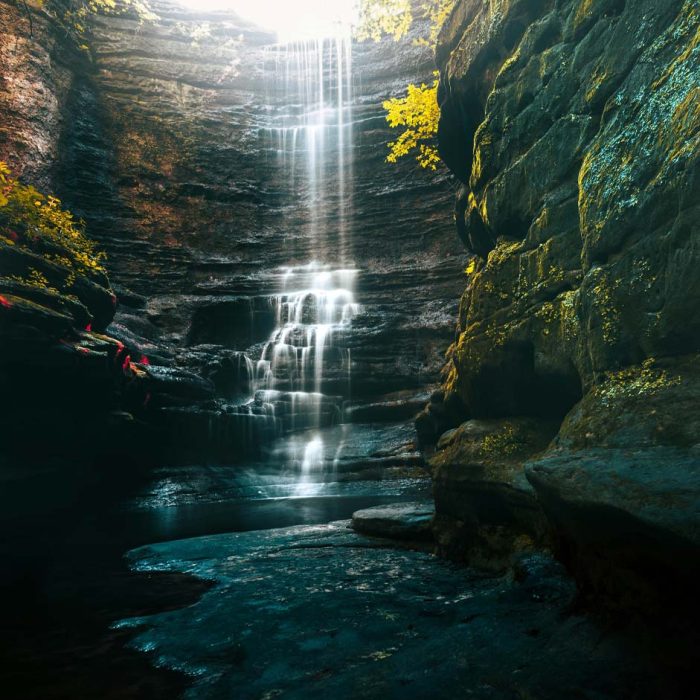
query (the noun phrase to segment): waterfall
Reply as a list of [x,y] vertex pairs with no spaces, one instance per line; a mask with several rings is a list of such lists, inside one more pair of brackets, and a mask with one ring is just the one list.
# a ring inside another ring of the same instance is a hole
[[282,199],[291,204],[296,219],[290,223],[290,255],[311,260],[303,265],[293,265],[279,270],[278,293],[273,297],[278,321],[257,362],[254,383],[257,403],[273,407],[272,412],[284,431],[309,430],[303,447],[291,440],[286,462],[294,465],[298,475],[297,495],[309,495],[330,460],[325,456],[322,428],[341,421],[343,401],[349,396],[351,381],[351,357],[346,342],[353,320],[360,310],[355,291],[358,272],[351,263],[349,234],[351,229],[353,176],[352,99],[352,63],[350,27],[339,24],[332,37],[278,44],[266,52],[264,70],[268,103],[272,105],[271,124],[265,131],[269,151],[276,158]]
[[345,267],[349,257],[349,233],[352,215],[353,147],[351,111],[352,105],[352,48],[350,27],[339,25],[335,36],[275,45],[265,52],[263,69],[267,103],[272,106],[271,125],[265,129],[270,151],[274,154],[281,176],[281,195],[304,213],[303,233],[307,242],[308,258]]
[[[277,315],[277,323],[257,362],[254,386],[257,395],[265,403],[285,402],[289,403],[287,414],[292,428],[307,427],[320,427],[325,423],[323,413],[331,408],[337,418],[339,397],[325,394],[329,384],[339,393],[345,395],[349,392],[350,353],[343,343],[360,308],[355,299],[354,288],[357,269],[333,269],[329,266],[313,262],[303,267],[287,268],[280,271],[282,289],[273,299]],[[307,419],[305,424],[299,421],[303,418]]]

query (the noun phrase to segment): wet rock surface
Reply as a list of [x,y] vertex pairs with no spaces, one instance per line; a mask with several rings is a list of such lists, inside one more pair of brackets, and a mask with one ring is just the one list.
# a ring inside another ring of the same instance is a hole
[[108,625],[120,618],[179,608],[194,602],[211,584],[191,576],[130,572],[125,565],[124,551],[148,543],[210,534],[325,522],[350,517],[354,511],[382,503],[426,497],[427,486],[408,479],[352,484],[352,488],[329,490],[324,498],[281,498],[261,493],[258,475],[230,467],[190,467],[150,472],[133,469],[133,463],[112,451],[110,459],[84,466],[74,458],[67,462],[47,458],[34,467],[24,459],[13,461],[3,452],[0,497],[0,526],[9,536],[0,539],[0,556],[3,562],[0,604],[0,665],[3,670],[3,697],[14,700],[54,700],[69,698],[179,698],[189,680],[181,673],[153,666],[147,656],[125,645],[135,630],[110,630]]
[[149,653],[155,664],[188,672],[193,682],[187,698],[252,698],[271,693],[295,697],[375,698],[384,695],[451,698],[473,694],[481,698],[511,698],[525,695],[552,699],[570,695],[593,698],[674,697],[678,689],[624,634],[605,631],[592,620],[571,610],[576,588],[557,563],[543,554],[520,558],[513,575],[494,579],[415,551],[394,548],[386,541],[365,538],[349,531],[347,520],[327,525],[208,537],[160,544],[130,552],[130,563],[138,571],[183,571],[215,582],[199,602],[187,609],[124,621],[121,626],[143,626],[133,645]]
[[[637,506],[607,488],[614,483],[627,484],[640,501],[666,498],[669,509],[656,525],[672,531],[676,517],[670,513],[681,483],[690,501],[697,502],[695,438],[689,435],[698,413],[684,398],[696,385],[698,297],[697,254],[698,127],[696,77],[699,69],[698,16],[692,2],[532,2],[528,0],[491,4],[468,0],[459,3],[441,31],[437,53],[440,70],[440,153],[462,184],[455,202],[458,234],[475,257],[460,305],[458,338],[451,350],[443,391],[421,415],[416,425],[423,444],[435,444],[443,432],[471,419],[511,419],[516,416],[564,422],[550,454],[533,459],[532,479],[566,560],[576,562],[580,553],[596,551],[610,563],[606,577],[596,577],[602,594],[615,574],[616,550],[605,542],[636,541],[619,572],[618,588],[626,588],[636,569],[641,581],[652,577],[646,560],[656,549],[637,520]],[[463,543],[457,512],[445,500],[438,502],[438,520],[443,512],[446,538]],[[438,478],[450,469],[467,481],[472,470],[457,457],[438,471]],[[620,514],[600,528],[593,513],[610,506]],[[631,464],[639,464],[640,480],[634,488],[629,480]],[[570,498],[579,482],[587,504]],[[584,530],[599,532],[595,545],[585,538]],[[586,565],[574,566],[587,586]],[[659,477],[650,477],[653,463]]]
[[434,502],[430,501],[423,502],[401,503],[385,506],[379,506],[358,511],[353,514],[351,523],[354,530],[360,534],[379,536],[391,539],[402,539],[418,541],[432,539],[432,522],[435,512]]
[[[242,464],[213,463],[208,465],[196,462],[180,466],[176,462],[153,470],[153,483],[149,491],[141,495],[136,504],[139,509],[150,510],[168,507],[195,507],[203,512],[210,506],[235,509],[250,499],[365,497],[407,497],[420,492],[424,497],[430,493],[430,480],[421,458],[411,443],[411,426],[407,423],[396,425],[340,425],[322,430],[304,431],[273,440],[262,449],[257,459],[253,457]],[[319,449],[312,469],[304,470],[303,464],[308,445],[314,441]]]
[[535,492],[526,477],[524,460],[544,450],[548,445],[557,428],[556,423],[531,419],[490,420],[469,420],[442,435],[430,460],[436,511],[436,532],[440,551],[447,556],[467,559],[473,563],[497,568],[507,565],[510,551],[547,544],[548,524]]

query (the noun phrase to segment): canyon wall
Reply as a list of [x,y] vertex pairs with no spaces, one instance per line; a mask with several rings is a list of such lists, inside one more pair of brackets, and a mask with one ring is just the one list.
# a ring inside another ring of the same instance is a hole
[[[439,152],[460,185],[455,199],[449,174],[418,172],[414,163],[385,164],[386,142],[392,138],[380,106],[383,99],[430,77],[434,58],[409,37],[398,46],[391,41],[354,46],[354,209],[343,254],[359,268],[357,296],[363,308],[351,340],[356,416],[406,415],[436,383],[458,320],[443,383],[415,424],[433,468],[439,549],[448,555],[499,566],[522,547],[552,546],[575,572],[582,587],[621,605],[656,605],[686,590],[700,568],[698,519],[699,463],[698,167],[700,50],[697,3],[680,0],[460,0],[442,30],[436,53],[440,74]],[[26,16],[13,2],[0,3],[0,157],[25,179],[58,193],[108,252],[108,271],[118,304],[111,308],[112,290],[106,279],[85,280],[81,304],[4,283],[0,293],[13,295],[12,315],[2,304],[3,322],[22,332],[0,349],[0,380],[13,408],[2,427],[4,443],[14,442],[20,453],[36,448],[35,432],[63,441],[69,455],[76,444],[134,445],[137,452],[152,444],[159,415],[176,407],[197,406],[197,420],[176,430],[194,452],[211,443],[211,421],[228,421],[218,380],[239,352],[258,347],[270,333],[276,267],[341,256],[335,232],[342,216],[331,200],[321,210],[324,238],[309,236],[308,212],[291,198],[270,135],[284,98],[269,75],[275,60],[274,38],[234,16],[186,11],[173,2],[156,2],[157,22],[143,24],[128,17],[95,17],[88,52],[78,50],[44,12],[34,11],[32,36]],[[234,431],[217,458],[235,459],[239,434]],[[2,261],[32,267],[0,240]]]
[[612,602],[664,602],[664,597],[688,587],[699,569],[700,419],[700,313],[699,147],[700,143],[700,19],[697,3],[680,0],[501,0],[489,3],[462,0],[443,27],[437,52],[440,74],[440,153],[461,184],[455,203],[457,230],[464,244],[475,256],[460,306],[458,339],[451,349],[444,386],[416,423],[425,444],[437,444],[433,462],[439,533],[444,551],[476,558],[488,550],[505,554],[534,540],[556,546],[585,589],[606,594]]
[[[153,2],[157,20],[143,23],[129,16],[94,16],[90,21],[86,50],[80,51],[44,11],[32,10],[33,33],[23,10],[11,2],[0,2],[3,59],[0,98],[0,156],[26,181],[56,192],[68,208],[87,221],[88,232],[107,253],[107,271],[118,302],[106,332],[117,344],[102,361],[119,386],[125,371],[133,400],[124,403],[121,390],[106,405],[154,425],[183,407],[198,406],[187,425],[166,426],[164,441],[180,439],[190,459],[212,442],[211,423],[232,423],[220,404],[241,381],[241,351],[256,357],[275,324],[272,298],[279,282],[278,268],[320,259],[332,263],[350,262],[359,269],[356,294],[363,311],[355,318],[351,340],[354,414],[360,420],[380,415],[409,418],[438,381],[446,349],[452,338],[466,256],[455,243],[449,206],[453,190],[449,173],[420,171],[414,162],[386,164],[386,143],[393,138],[380,103],[405,91],[407,83],[429,80],[435,63],[429,50],[414,45],[419,27],[399,45],[390,40],[353,46],[353,207],[342,257],[337,233],[341,214],[332,198],[319,209],[322,238],[310,236],[309,206],[301,206],[285,178],[272,134],[286,99],[276,76],[279,49],[273,36],[230,13],[205,13],[185,9],[173,1]],[[36,367],[44,361],[14,349],[7,375],[31,377],[26,409],[41,402],[47,374]],[[242,452],[238,429],[229,432],[215,458],[236,459]],[[72,423],[82,435],[82,391]],[[71,359],[79,375],[83,359],[80,353]],[[13,378],[8,393],[21,393]],[[78,324],[77,333],[85,341],[85,325]]]

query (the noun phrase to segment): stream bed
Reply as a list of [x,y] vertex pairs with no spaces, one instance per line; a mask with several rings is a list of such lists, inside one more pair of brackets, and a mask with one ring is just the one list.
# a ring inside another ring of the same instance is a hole
[[[19,473],[2,485],[3,557],[11,576],[3,580],[4,622],[18,632],[1,652],[8,698],[172,698],[184,693],[186,698],[394,698],[600,699],[681,697],[667,671],[660,673],[647,643],[630,631],[611,628],[578,609],[574,583],[548,554],[524,555],[507,575],[490,575],[434,557],[428,544],[412,550],[400,542],[362,536],[348,527],[352,512],[370,506],[423,499],[429,494],[428,478],[387,470],[382,478],[321,482],[315,496],[269,496],[285,491],[284,469],[257,481],[255,469],[201,465],[163,469],[139,478],[61,467]],[[324,432],[324,445],[333,446],[333,435],[345,439],[354,463],[371,463],[376,443],[365,439],[374,429],[369,426]],[[380,444],[402,439],[402,428],[391,425]]]
[[155,664],[182,671],[191,679],[186,698],[373,698],[588,698],[659,697],[654,673],[630,648],[630,641],[606,633],[589,618],[573,612],[575,585],[551,557],[539,554],[521,557],[512,574],[494,577],[435,558],[431,553],[399,547],[386,540],[364,537],[349,530],[349,521],[210,536],[158,544],[131,551],[129,561],[137,572],[182,572],[213,582],[213,586],[191,607],[117,622],[116,628],[133,628],[139,631],[131,645],[148,654]]

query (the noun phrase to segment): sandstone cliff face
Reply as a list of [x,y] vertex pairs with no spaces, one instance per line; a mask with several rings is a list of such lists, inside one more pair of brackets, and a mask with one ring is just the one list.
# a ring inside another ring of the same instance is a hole
[[32,22],[34,36],[30,36],[30,25],[26,14],[13,3],[1,2],[0,7],[0,140],[0,160],[8,162],[17,175],[22,175],[42,189],[51,187],[58,159],[59,144],[65,125],[67,100],[83,58],[70,42],[63,41],[57,29],[46,15],[33,14]]
[[[555,438],[548,449],[504,423],[484,431],[465,430],[461,440],[505,446],[519,457],[518,475],[503,475],[497,450],[475,459],[486,471],[477,480],[507,487],[547,513],[558,545],[583,582],[620,598],[643,593],[609,572],[636,571],[660,561],[672,571],[698,568],[698,528],[700,396],[699,231],[700,79],[699,13],[696,2],[628,0],[506,0],[489,3],[465,0],[457,6],[440,35],[440,152],[462,184],[456,203],[457,230],[466,246],[478,256],[461,302],[458,339],[452,349],[443,392],[418,421],[425,440],[464,419],[526,418],[540,422],[542,438]],[[435,460],[436,494],[447,549],[465,541],[461,529],[506,528],[509,537],[541,535],[509,508],[505,515],[464,525],[474,513],[446,495],[474,464],[453,441],[443,440]],[[637,532],[635,543],[623,544],[628,533]]]

